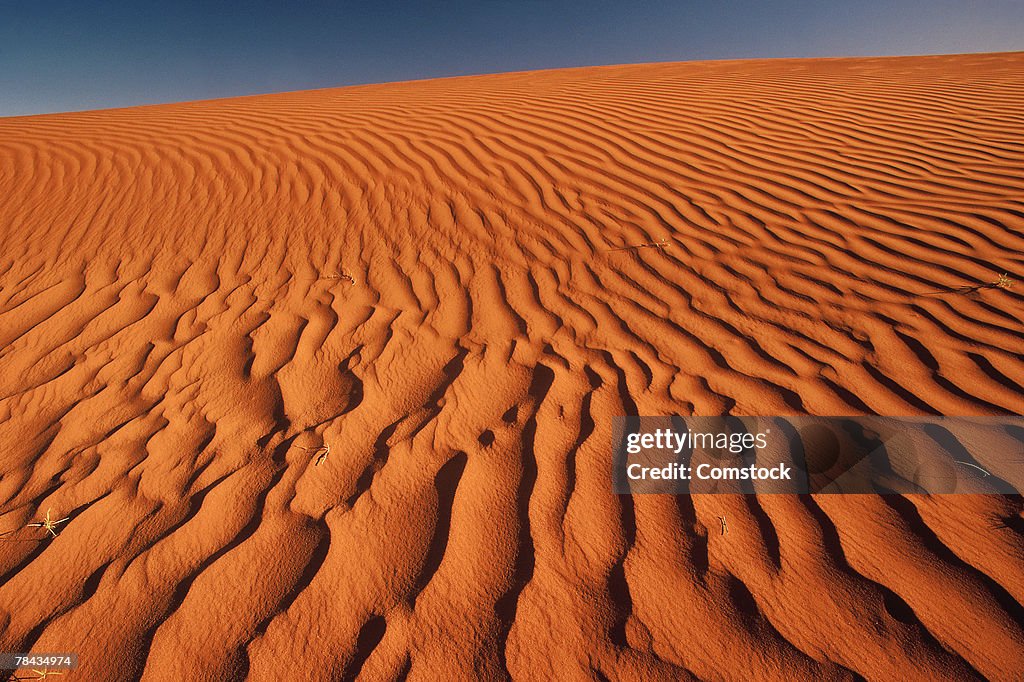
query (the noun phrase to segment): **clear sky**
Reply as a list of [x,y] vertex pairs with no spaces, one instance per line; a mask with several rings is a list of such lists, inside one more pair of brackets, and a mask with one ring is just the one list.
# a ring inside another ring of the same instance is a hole
[[1024,50],[1024,0],[647,0],[643,2],[592,0],[467,0],[332,2],[297,0],[286,2],[201,0],[127,1],[87,0],[0,0],[0,116],[99,108],[456,75],[617,63],[737,58],[924,54]]

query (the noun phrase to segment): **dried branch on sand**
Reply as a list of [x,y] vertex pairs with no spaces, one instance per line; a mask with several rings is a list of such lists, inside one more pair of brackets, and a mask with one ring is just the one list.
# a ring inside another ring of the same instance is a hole
[[70,517],[66,517],[58,520],[52,520],[51,515],[52,509],[48,508],[45,516],[44,521],[27,524],[26,527],[37,527],[42,528],[49,532],[53,537],[57,537],[56,528],[57,526],[70,520]]
[[[51,519],[52,508],[48,508],[43,521],[26,524],[24,528],[42,528],[46,531],[53,537],[57,537],[57,527],[61,524],[65,523],[71,519],[68,517],[57,519]],[[22,529],[14,529],[8,531],[0,532],[0,539],[3,539]],[[15,542],[19,540],[4,540],[10,542]],[[33,541],[31,540],[20,540],[22,541]]]
[[1016,281],[1009,277],[1007,273],[1003,273],[994,281],[978,285],[971,285],[960,287],[951,287],[920,294],[926,296],[948,293],[969,294],[985,289],[1005,288],[1006,289],[1012,288]]
[[312,456],[317,458],[313,466],[320,466],[327,458],[330,453],[330,444],[317,447],[299,447],[308,452],[312,451]]
[[663,239],[655,242],[631,245],[609,249],[606,250],[610,252],[632,250],[639,250],[645,248],[656,248],[663,249],[667,248],[669,244],[667,239]]

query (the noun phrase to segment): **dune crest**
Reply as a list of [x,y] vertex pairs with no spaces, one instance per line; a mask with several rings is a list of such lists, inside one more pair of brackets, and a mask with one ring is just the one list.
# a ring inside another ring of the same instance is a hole
[[[77,651],[81,668],[61,679],[438,679],[1018,679],[1024,672],[1024,504],[998,497],[618,497],[611,494],[610,417],[620,414],[1009,414],[1024,409],[1024,285],[955,291],[1024,274],[1024,53],[940,57],[649,64],[447,79],[73,114],[0,119],[0,531],[15,530],[0,546],[0,650]],[[25,527],[49,509],[68,520],[52,538]]]

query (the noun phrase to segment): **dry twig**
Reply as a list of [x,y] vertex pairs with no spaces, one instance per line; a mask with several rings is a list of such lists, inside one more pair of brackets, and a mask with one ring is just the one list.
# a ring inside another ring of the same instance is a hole
[[655,242],[631,245],[630,245],[608,249],[606,250],[610,252],[632,250],[639,250],[645,248],[656,248],[663,249],[667,248],[669,244],[667,239],[662,239]]
[[63,675],[63,672],[54,671],[50,671],[47,669],[40,670],[32,669],[32,671],[37,676],[31,677],[22,677],[13,673],[6,679],[11,682],[33,680],[44,680],[51,676],[56,676]]
[[[52,508],[48,508],[43,521],[25,524],[24,528],[41,528],[48,532],[52,537],[56,538],[58,526],[70,520],[70,516],[60,519],[51,519]],[[0,533],[0,540],[7,542],[39,542],[42,540],[34,539],[7,539],[7,536],[11,535],[23,529],[19,528],[6,531]]]
[[969,462],[958,460],[954,460],[955,462],[963,465],[972,467],[982,472],[985,477],[992,475],[988,471],[977,465]]
[[960,287],[950,287],[934,291],[921,294],[927,296],[947,293],[970,294],[985,289],[990,289],[1003,288],[1008,289],[1013,287],[1016,281],[1009,277],[1008,273],[1001,273],[995,281],[977,285],[971,285]]
[[48,507],[44,521],[26,524],[26,527],[39,527],[44,529],[51,534],[54,538],[57,537],[56,530],[57,526],[70,520],[70,517],[66,517],[58,520],[51,520],[51,515],[52,509]]
[[330,453],[330,445],[323,445],[316,447],[304,447],[300,446],[300,448],[308,452],[311,451],[314,453],[310,456],[317,457],[314,466],[320,466],[327,458]]
[[330,275],[321,277],[320,279],[341,280],[347,281],[354,286],[356,283],[355,278],[348,274],[343,271],[339,274],[335,275]]

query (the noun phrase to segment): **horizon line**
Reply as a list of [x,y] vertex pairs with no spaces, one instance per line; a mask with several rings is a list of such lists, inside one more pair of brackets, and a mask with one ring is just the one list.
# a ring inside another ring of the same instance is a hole
[[0,115],[0,120],[108,112],[156,107],[211,103],[242,99],[357,88],[407,84],[508,75],[512,75],[633,66],[685,64],[736,63],[751,62],[868,60],[883,59],[906,59],[988,55],[992,56],[1024,54],[1024,50],[1002,50],[996,51],[962,52],[942,52],[919,54],[883,54],[812,56],[789,57],[785,56],[700,59],[625,62],[577,65],[503,71],[489,71],[384,81],[355,82],[309,88],[252,92],[208,98],[140,102],[131,104],[97,108],[48,111],[26,114]]

